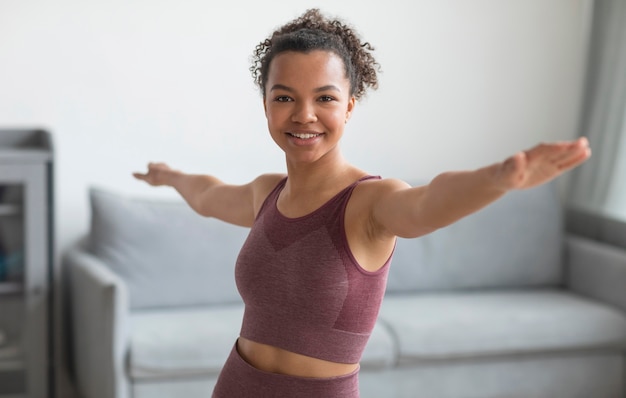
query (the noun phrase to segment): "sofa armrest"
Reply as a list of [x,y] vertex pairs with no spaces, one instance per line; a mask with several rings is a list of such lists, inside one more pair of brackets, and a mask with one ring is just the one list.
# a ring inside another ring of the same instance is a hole
[[568,269],[566,282],[570,289],[585,296],[602,301],[619,308],[626,313],[626,249],[577,236],[569,235],[566,239],[566,262]]
[[74,362],[77,386],[82,396],[86,398],[127,398],[129,394],[129,385],[125,370],[125,359],[129,337],[129,304],[127,288],[122,280],[110,270],[96,257],[84,251],[79,246],[69,250],[64,257],[64,262],[69,275],[69,285],[70,291]]

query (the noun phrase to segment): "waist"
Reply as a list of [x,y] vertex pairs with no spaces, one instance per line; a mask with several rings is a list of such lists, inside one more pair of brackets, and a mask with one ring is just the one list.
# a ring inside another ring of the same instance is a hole
[[358,363],[351,364],[339,363],[311,357],[282,349],[277,347],[252,341],[243,337],[239,337],[237,344],[237,349],[241,357],[252,366],[260,370],[272,373],[283,374],[292,376],[318,378],[326,378],[346,375],[352,373],[360,367]]

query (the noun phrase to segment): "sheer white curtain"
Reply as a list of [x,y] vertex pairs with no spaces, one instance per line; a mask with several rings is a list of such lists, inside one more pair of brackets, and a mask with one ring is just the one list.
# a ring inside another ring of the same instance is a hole
[[580,123],[580,134],[589,138],[593,154],[588,163],[575,171],[571,182],[570,205],[626,220],[626,0],[595,0],[594,5],[585,96]]

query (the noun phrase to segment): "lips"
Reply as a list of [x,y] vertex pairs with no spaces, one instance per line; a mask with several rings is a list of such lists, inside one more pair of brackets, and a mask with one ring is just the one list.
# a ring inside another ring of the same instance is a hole
[[287,134],[291,136],[299,139],[306,140],[314,138],[323,135],[319,133],[302,133],[288,132]]

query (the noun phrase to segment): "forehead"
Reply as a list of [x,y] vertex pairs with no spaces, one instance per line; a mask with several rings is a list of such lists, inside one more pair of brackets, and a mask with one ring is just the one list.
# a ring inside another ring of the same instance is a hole
[[345,66],[341,58],[332,51],[316,50],[307,53],[288,51],[276,55],[270,64],[267,83],[269,88],[274,84],[282,84],[290,86],[300,86],[310,84],[314,85],[319,84],[350,84],[346,75]]

